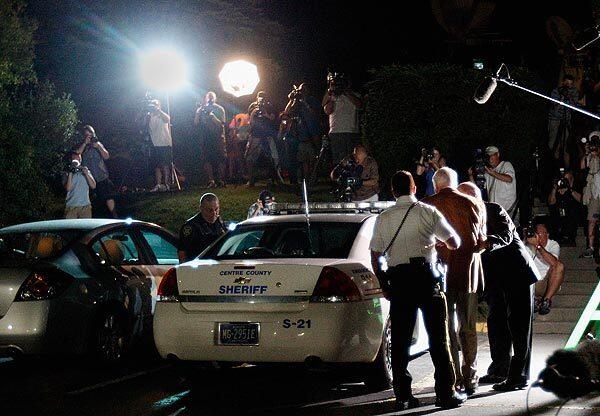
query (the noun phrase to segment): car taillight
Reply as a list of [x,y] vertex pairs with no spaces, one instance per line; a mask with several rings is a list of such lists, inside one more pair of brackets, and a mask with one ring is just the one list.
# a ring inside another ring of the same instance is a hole
[[312,302],[347,302],[358,301],[362,299],[360,291],[350,276],[338,269],[333,267],[324,267],[320,275],[310,300]]
[[73,280],[72,277],[64,273],[56,271],[32,272],[23,283],[16,296],[15,301],[30,301],[51,299],[56,297],[63,293],[71,282]]
[[179,295],[177,281],[177,277],[176,268],[170,268],[164,275],[159,285],[157,295],[157,301],[166,302],[177,302]]

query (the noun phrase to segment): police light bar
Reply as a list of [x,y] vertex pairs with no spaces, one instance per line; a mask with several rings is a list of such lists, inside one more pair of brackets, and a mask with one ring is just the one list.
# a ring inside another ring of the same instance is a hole
[[[311,213],[379,213],[388,208],[396,204],[394,201],[379,201],[377,202],[320,202],[308,203],[308,208]],[[306,212],[306,207],[304,203],[273,203],[273,207],[269,211],[271,215],[278,215],[301,214]]]

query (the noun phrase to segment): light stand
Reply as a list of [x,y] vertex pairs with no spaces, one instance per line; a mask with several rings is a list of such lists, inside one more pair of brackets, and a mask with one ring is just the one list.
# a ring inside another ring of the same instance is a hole
[[[177,190],[181,190],[181,188],[177,173],[173,159],[173,154],[171,150],[172,161],[170,166],[171,172],[171,185],[175,185],[177,188]],[[173,141],[172,126],[170,119],[171,117],[170,106],[170,95],[168,90],[166,94],[167,113],[169,117],[169,121],[168,125],[170,136]],[[172,145],[172,150],[174,147]]]

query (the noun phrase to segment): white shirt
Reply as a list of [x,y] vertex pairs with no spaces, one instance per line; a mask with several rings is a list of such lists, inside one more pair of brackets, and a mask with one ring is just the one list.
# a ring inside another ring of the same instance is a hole
[[334,111],[329,116],[329,122],[330,128],[329,133],[358,133],[356,107],[352,101],[347,96],[343,94],[339,96],[334,96],[331,98],[334,102]]
[[149,122],[149,132],[151,140],[154,146],[172,146],[172,139],[169,126],[169,123],[164,121],[158,114],[151,114]]
[[[536,253],[535,247],[533,247],[529,244],[526,244],[529,250],[536,266],[541,276],[541,280],[545,279],[549,269],[550,265],[545,262],[539,253]],[[560,247],[559,243],[554,240],[549,239],[546,244],[544,248],[548,252],[558,258],[560,253]]]
[[485,176],[489,202],[494,202],[500,205],[511,215],[514,210],[514,206],[517,198],[515,169],[509,161],[502,161],[494,168],[494,172],[510,175],[513,179],[511,183],[505,182],[490,175],[486,172]]
[[[459,237],[442,215],[435,207],[419,202],[410,212],[395,241],[389,250],[386,257],[389,268],[399,264],[408,264],[411,257],[425,257],[427,261],[434,262],[438,259],[435,249],[435,242],[436,238],[442,241],[446,241],[453,237],[459,242]],[[409,207],[416,201],[416,197],[412,196],[402,196],[397,199],[396,205],[384,211],[377,217],[370,245],[371,250],[380,253],[384,252],[392,239]]]
[[587,164],[590,174],[588,175],[593,177],[593,181],[591,184],[591,196],[594,200],[600,198],[600,162],[599,158],[590,154],[590,155],[586,156]]

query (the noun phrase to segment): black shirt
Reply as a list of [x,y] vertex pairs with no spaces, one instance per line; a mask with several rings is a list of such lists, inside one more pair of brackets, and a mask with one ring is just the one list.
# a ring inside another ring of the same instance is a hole
[[214,223],[210,224],[202,217],[201,212],[186,221],[187,222],[180,228],[179,250],[186,252],[185,262],[191,260],[198,256],[202,251],[218,238],[226,232],[225,227],[219,216]]

